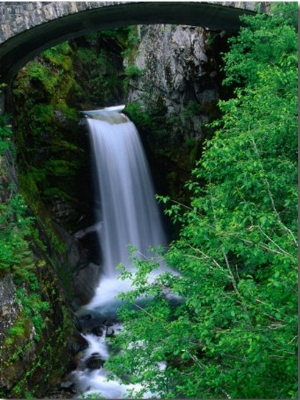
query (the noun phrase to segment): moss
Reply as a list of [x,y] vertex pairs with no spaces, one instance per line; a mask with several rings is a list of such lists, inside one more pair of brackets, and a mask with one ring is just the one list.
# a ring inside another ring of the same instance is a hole
[[57,46],[48,50],[22,68],[13,84],[14,104],[14,140],[16,144],[16,155],[19,185],[19,189],[27,205],[20,222],[28,220],[26,227],[18,225],[15,232],[13,222],[19,210],[13,210],[9,227],[11,232],[22,233],[17,238],[19,255],[13,264],[9,261],[7,268],[13,271],[14,281],[17,288],[18,301],[22,306],[22,311],[6,336],[3,358],[6,377],[13,386],[1,391],[1,397],[43,397],[48,388],[62,377],[68,365],[68,348],[73,329],[73,325],[66,302],[69,290],[71,272],[67,264],[67,250],[65,240],[55,221],[54,206],[56,201],[61,201],[70,206],[73,211],[68,220],[62,222],[64,228],[72,232],[77,228],[76,221],[83,212],[82,205],[88,198],[88,183],[86,177],[89,171],[88,142],[78,125],[79,111],[86,106],[83,102],[89,103],[92,107],[119,104],[124,95],[123,82],[124,78],[121,53],[127,44],[128,30],[120,29],[90,36]]
[[[56,258],[59,252],[65,252],[65,247],[61,238],[59,239],[50,220],[45,219],[48,224],[47,238],[52,235],[52,242],[57,244],[57,249],[51,253],[51,246],[53,247],[49,239],[49,247],[45,247],[45,240],[41,238],[43,231],[36,228],[38,221],[31,216],[24,200],[20,194],[16,194],[16,187],[6,185],[1,192],[2,199],[6,200],[0,204],[1,212],[0,249],[0,268],[1,276],[5,276],[8,272],[12,274],[16,288],[15,320],[6,331],[4,341],[1,346],[0,359],[1,357],[0,378],[1,382],[3,398],[10,397],[16,397],[21,398],[28,393],[43,395],[44,385],[41,385],[39,390],[35,389],[34,382],[36,376],[40,376],[40,381],[45,374],[41,366],[45,357],[48,368],[53,368],[60,372],[67,366],[64,359],[68,339],[71,335],[71,319],[68,313],[63,311],[65,300],[58,278],[53,269],[58,263]],[[21,179],[24,192],[27,196],[27,200],[37,212],[42,209],[39,193],[35,180],[24,174]],[[2,165],[2,176],[6,177],[6,164]],[[45,348],[52,352],[51,357],[44,354]],[[59,350],[55,346],[59,346]]]
[[25,367],[21,361],[22,356],[26,348],[31,345],[31,340],[30,338],[33,327],[32,323],[28,317],[22,311],[19,315],[13,326],[9,330],[2,346],[0,354],[1,358],[1,366],[0,370],[1,374],[1,381],[6,383],[10,386],[10,382],[14,382],[15,378],[21,376],[24,372]]
[[33,212],[36,213],[39,211],[39,206],[40,196],[39,191],[37,185],[37,180],[36,178],[35,180],[33,175],[29,173],[25,175],[26,174],[19,173],[18,178],[21,193],[22,193],[26,201],[26,202],[30,207]]
[[[51,336],[47,338],[47,342],[44,343],[43,347],[26,372],[16,385],[9,391],[9,396],[17,398],[26,397],[26,393],[30,392],[33,397],[40,397],[42,393],[45,393],[45,389],[51,387],[65,374],[66,351],[66,339],[70,333],[67,326],[61,325],[54,330]],[[23,354],[38,350],[37,348],[32,349],[28,345],[26,350],[23,349]],[[13,365],[7,367],[8,374],[14,374],[15,372]]]
[[[72,336],[73,326],[69,312],[64,303],[64,299],[59,287],[59,281],[45,262],[41,260],[35,272],[26,286],[17,279],[16,284],[20,286],[17,290],[17,302],[21,303],[23,311],[18,316],[14,324],[9,330],[1,350],[1,382],[9,386],[13,383],[13,387],[6,392],[4,397],[24,397],[25,391],[30,391],[36,398],[45,393],[45,388],[50,387],[66,370],[66,354],[68,354],[69,341]],[[51,371],[51,374],[46,374],[45,371]]]

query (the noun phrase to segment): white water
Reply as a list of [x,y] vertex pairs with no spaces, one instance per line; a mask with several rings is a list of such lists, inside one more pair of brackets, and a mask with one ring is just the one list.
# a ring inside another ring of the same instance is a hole
[[117,275],[115,267],[121,262],[128,267],[128,245],[135,246],[144,257],[149,255],[148,248],[166,244],[157,205],[145,155],[141,145],[138,133],[133,123],[129,121],[114,124],[94,119],[88,119],[89,128],[96,161],[97,177],[101,195],[102,219],[102,224],[100,232],[100,240],[103,259],[103,268],[105,276],[110,277]]
[[[166,241],[162,226],[146,159],[136,128],[123,114],[119,114],[116,109],[99,112],[87,112],[87,119],[97,171],[97,180],[101,197],[101,220],[99,232],[99,240],[103,261],[103,273],[94,297],[91,301],[79,311],[78,315],[83,315],[89,312],[94,315],[114,319],[115,311],[120,304],[116,297],[120,292],[130,290],[130,280],[118,281],[116,266],[121,263],[131,270],[135,270],[130,261],[128,245],[134,246],[142,258],[154,256],[149,251],[149,247],[166,246]],[[100,337],[90,334],[84,334],[85,339],[89,342],[89,346],[81,356],[81,366],[71,374],[71,379],[75,382],[77,390],[85,396],[96,393],[105,398],[124,398],[128,389],[133,389],[132,385],[122,385],[118,377],[113,381],[107,381],[107,371],[102,367],[98,369],[85,368],[84,363],[94,353],[100,354],[102,360],[106,360],[109,355],[104,335]],[[161,265],[160,271],[153,273],[151,280],[161,271],[167,269]],[[113,328],[116,334],[120,331],[121,327],[115,324]],[[150,393],[146,397],[154,396]]]

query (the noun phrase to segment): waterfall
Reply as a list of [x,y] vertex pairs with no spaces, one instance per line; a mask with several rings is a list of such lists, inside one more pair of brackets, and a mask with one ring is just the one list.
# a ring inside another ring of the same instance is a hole
[[146,257],[149,253],[149,247],[165,246],[166,242],[163,231],[145,154],[135,125],[122,114],[115,111],[104,110],[87,119],[96,166],[96,178],[101,196],[101,209],[102,221],[99,234],[100,238],[100,243],[103,259],[103,272],[106,277],[113,277],[116,272],[115,268],[120,262],[129,268],[128,253],[128,246],[134,246],[140,254]]
[[[126,390],[134,385],[122,385],[119,379],[107,382],[106,378],[107,374],[104,363],[108,356],[108,349],[105,343],[105,337],[112,333],[116,335],[121,328],[119,322],[115,320],[115,312],[120,303],[115,297],[119,292],[130,289],[130,282],[117,279],[116,267],[120,262],[129,269],[134,269],[130,262],[128,245],[134,246],[141,257],[153,257],[153,253],[149,253],[149,248],[166,245],[166,241],[162,226],[146,159],[136,127],[127,117],[116,110],[106,109],[99,111],[84,112],[89,129],[96,172],[96,181],[100,195],[101,213],[101,220],[99,232],[99,244],[102,254],[102,275],[96,292],[92,300],[77,313],[81,325],[82,335],[87,341],[90,346],[82,352],[80,364],[77,370],[72,372],[70,378],[80,392],[86,396],[91,395],[98,395],[107,398],[123,398],[126,394]],[[158,270],[151,278],[155,279]],[[160,272],[166,267],[161,266]]]

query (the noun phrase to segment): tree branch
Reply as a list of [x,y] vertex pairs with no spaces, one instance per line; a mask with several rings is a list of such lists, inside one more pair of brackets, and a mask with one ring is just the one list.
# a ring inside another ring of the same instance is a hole
[[249,133],[249,137],[251,138],[257,157],[258,161],[260,162],[260,166],[263,173],[264,177],[263,179],[266,185],[268,194],[270,199],[273,210],[275,213],[279,224],[292,238],[296,246],[298,247],[298,244],[296,239],[291,230],[285,226],[280,217],[280,215],[278,211],[277,210],[273,196],[271,190],[269,182],[266,177],[267,176],[265,172],[261,158],[255,141],[253,136],[250,131],[250,126],[248,129]]

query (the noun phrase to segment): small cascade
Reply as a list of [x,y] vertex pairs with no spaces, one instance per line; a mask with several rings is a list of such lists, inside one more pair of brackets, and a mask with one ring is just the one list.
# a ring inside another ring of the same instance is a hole
[[[154,255],[148,251],[151,247],[165,246],[166,242],[147,162],[136,127],[121,111],[123,106],[115,108],[84,112],[90,135],[97,174],[96,179],[100,195],[101,213],[101,221],[99,225],[99,244],[102,255],[102,275],[96,293],[90,303],[83,307],[78,313],[78,320],[82,330],[82,335],[88,343],[88,348],[82,352],[80,362],[77,370],[72,372],[70,378],[75,384],[76,390],[84,396],[93,395],[98,395],[104,398],[125,398],[127,389],[134,388],[130,385],[122,385],[118,377],[113,381],[107,381],[107,372],[105,368],[105,360],[110,356],[105,340],[106,336],[117,334],[122,328],[116,318],[116,310],[121,302],[115,298],[120,292],[130,290],[130,282],[118,280],[116,266],[121,263],[130,269],[134,270],[129,257],[129,246],[133,246],[141,257],[150,257]],[[162,265],[161,270],[166,269]]]

